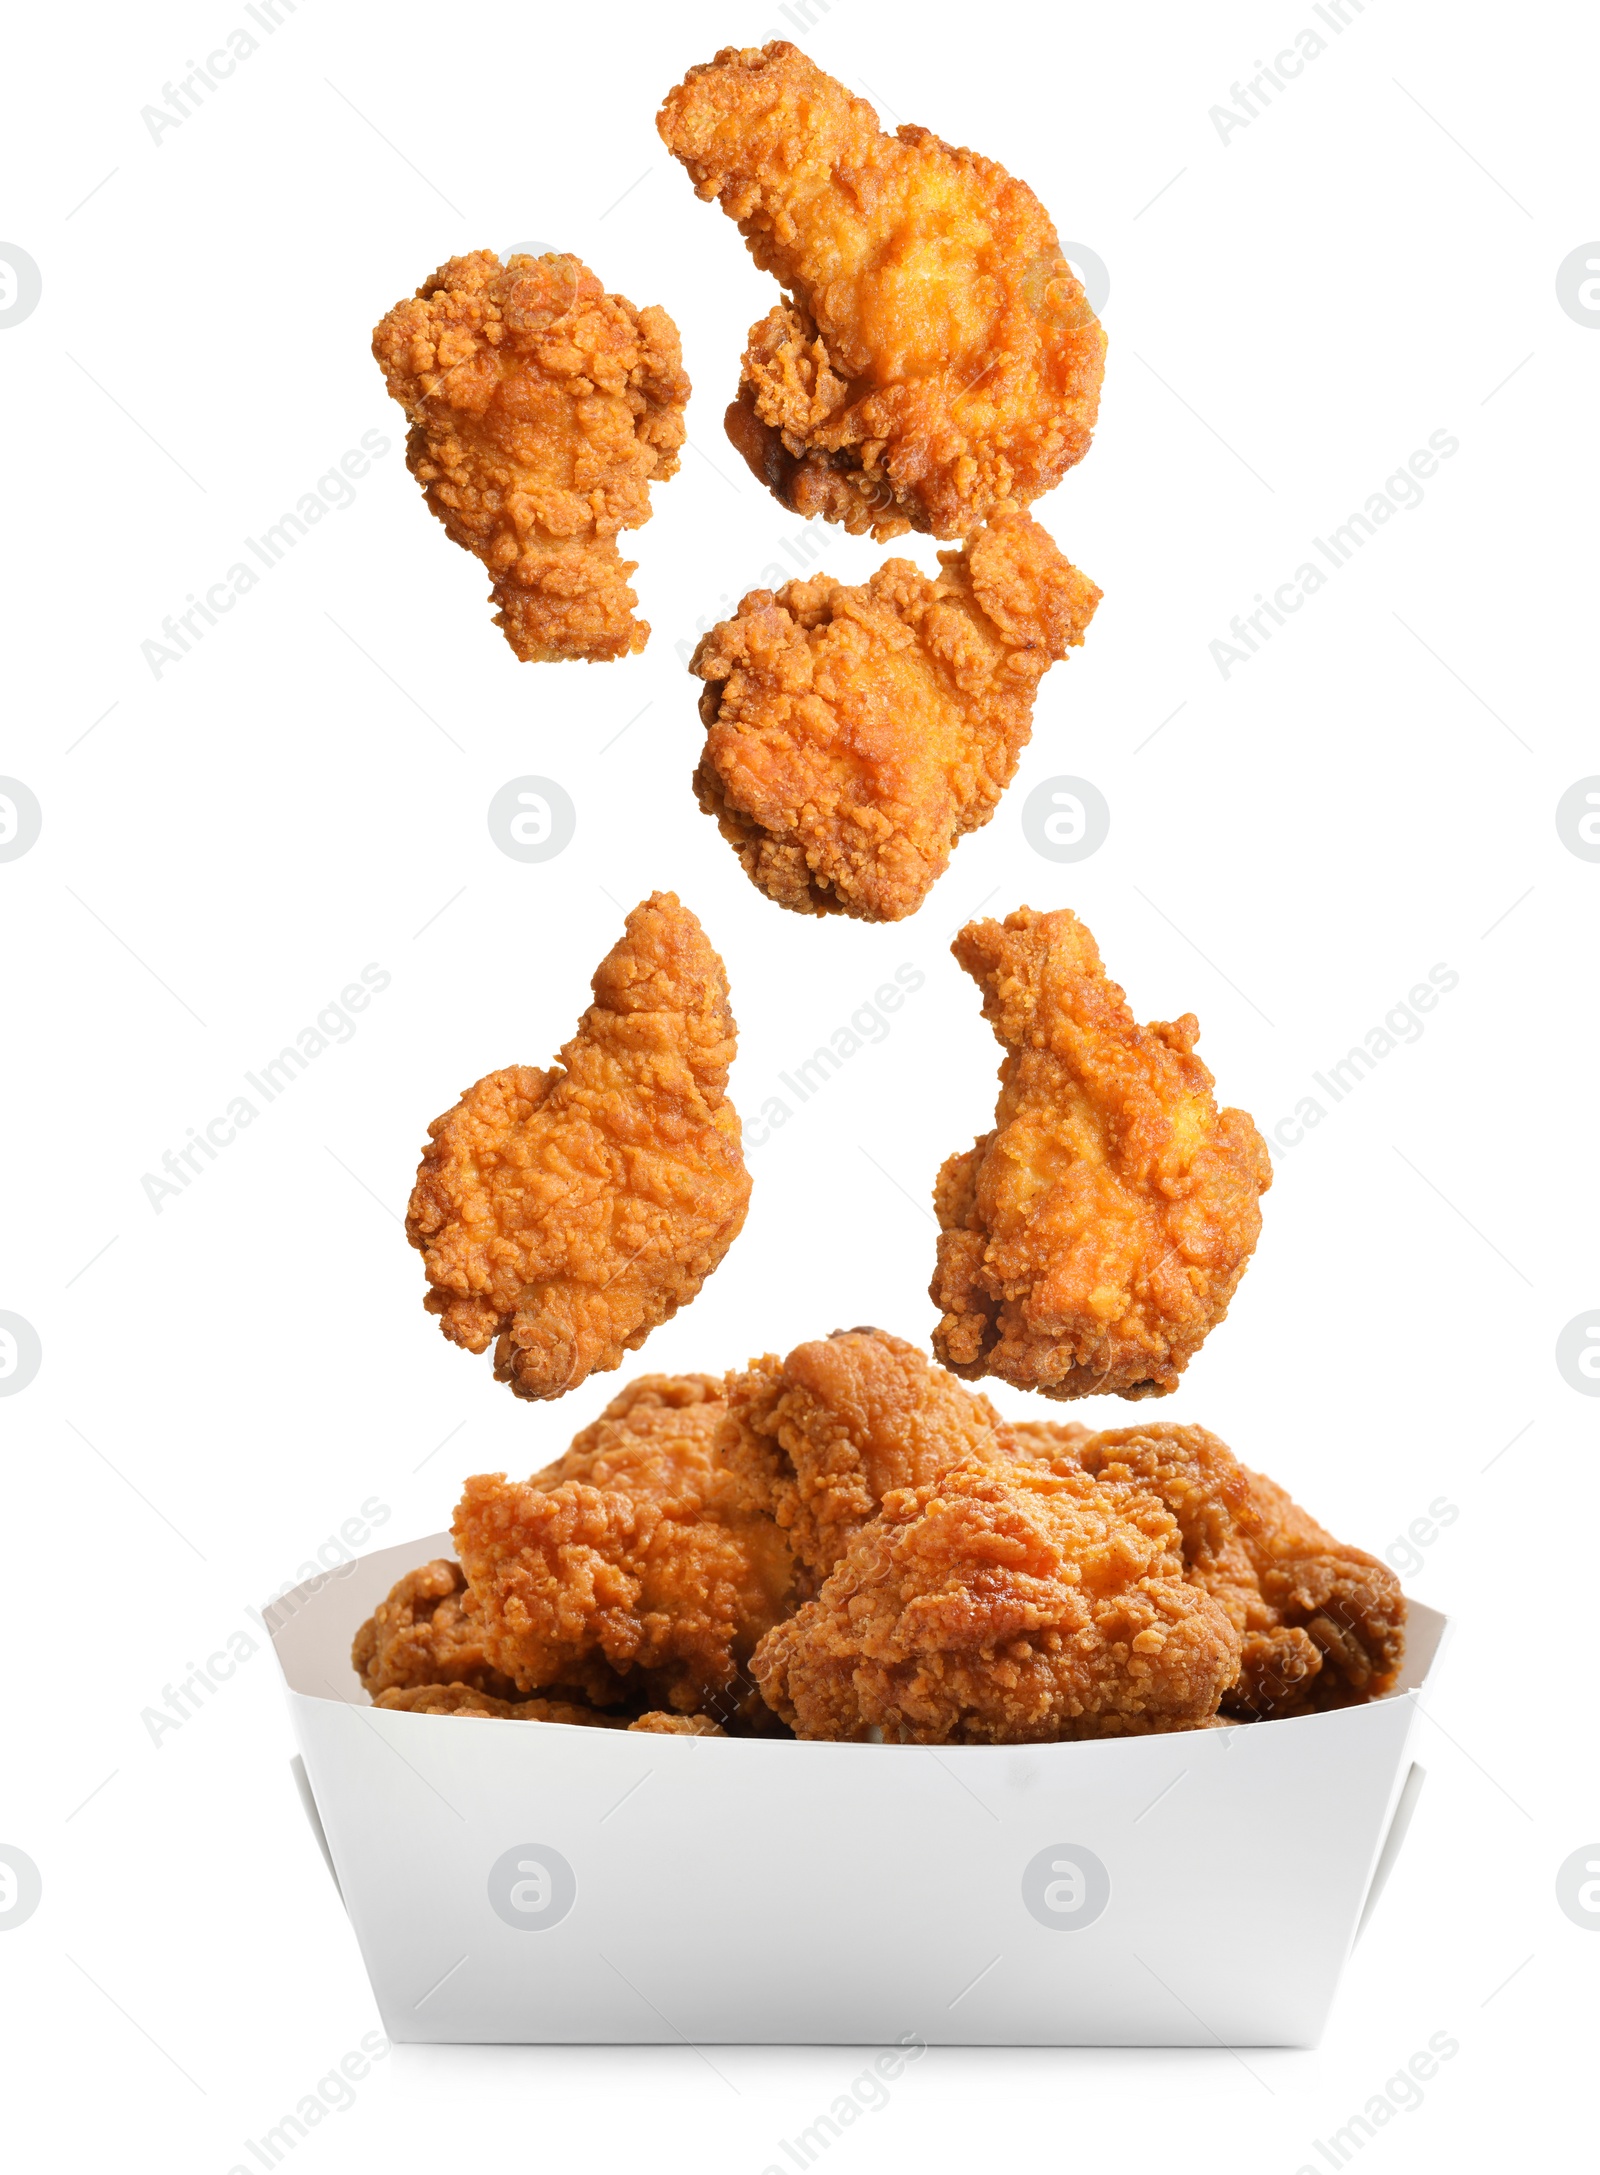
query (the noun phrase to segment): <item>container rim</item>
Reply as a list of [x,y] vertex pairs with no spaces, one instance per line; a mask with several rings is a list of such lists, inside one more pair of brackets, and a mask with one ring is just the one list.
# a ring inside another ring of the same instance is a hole
[[[260,1613],[289,1693],[326,1703],[369,1709],[373,1704],[348,1659],[355,1631],[403,1573],[439,1557],[456,1560],[450,1533],[437,1533],[347,1560],[281,1594]],[[1431,1679],[1453,1629],[1450,1617],[1408,1596],[1406,1653],[1399,1680],[1392,1690],[1366,1706],[1236,1726],[1252,1729],[1329,1727],[1345,1717],[1417,1695]],[[941,1747],[970,1759],[1014,1754],[1015,1746]],[[1139,1739],[1077,1740],[1075,1750],[1106,1749]],[[909,1748],[829,1744],[828,1752],[868,1752]],[[398,1722],[440,1720],[398,1712],[392,1718]],[[692,1740],[703,1753],[714,1740]],[[546,1724],[542,1727],[569,1728],[577,1725]]]

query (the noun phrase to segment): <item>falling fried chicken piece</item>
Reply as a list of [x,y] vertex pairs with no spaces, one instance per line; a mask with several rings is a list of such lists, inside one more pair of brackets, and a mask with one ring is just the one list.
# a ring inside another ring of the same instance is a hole
[[1101,595],[1029,516],[1004,511],[958,551],[940,553],[941,575],[933,581],[906,559],[890,559],[863,586],[847,586],[825,575],[747,594],[736,616],[702,638],[689,668],[707,683],[700,706],[708,737],[695,779],[696,792],[758,888],[791,910],[887,922],[914,912],[944,869],[959,838],[989,822],[1031,736],[1033,699],[1047,668],[1080,643]]
[[885,539],[912,528],[946,538],[967,534],[1006,502],[1024,506],[1055,485],[1088,449],[1103,372],[1105,336],[1065,258],[1050,218],[1030,189],[995,163],[910,124],[884,134],[873,109],[785,41],[754,49],[725,48],[667,95],[656,126],[704,200],[714,197],[737,223],[757,265],[780,280],[786,298],[752,329],[726,430],[753,472],[788,508]]
[[492,574],[496,623],[521,661],[612,660],[643,649],[650,629],[631,615],[636,600],[617,546],[618,533],[649,520],[649,487],[674,475],[685,434],[683,413],[690,391],[674,322],[659,306],[637,311],[571,255],[514,256],[504,265],[486,249],[449,260],[376,326],[372,346],[391,393],[408,415],[407,464],[451,538],[478,557]]
[[450,1340],[476,1353],[495,1343],[495,1375],[528,1400],[559,1397],[596,1371],[608,1371],[698,1292],[742,1227],[750,1193],[737,1114],[725,1093],[736,1037],[723,964],[695,917],[670,893],[657,893],[628,914],[625,933],[594,974],[594,998],[554,1071],[519,1065],[487,1076],[432,1125],[407,1216],[407,1235],[423,1256],[430,1288],[425,1302]]
[[1103,967],[1093,937],[1071,912],[1022,909],[1006,918],[967,924],[951,948],[984,992],[983,1012],[1005,1049],[995,1129],[944,1163],[934,1193],[941,1233],[931,1295],[943,1313],[932,1343],[943,1364],[967,1378],[994,1376],[1055,1399],[1113,1393],[1132,1398],[1167,1394],[1226,1309],[1260,1234],[1258,1198],[1272,1182],[1267,1148],[1244,1111],[1216,1107],[1211,1073],[1193,1053],[1199,1030],[1194,1015],[1141,1028]]
[[793,1561],[788,1542],[770,1516],[750,1505],[715,1447],[725,1409],[713,1378],[644,1376],[629,1384],[558,1462],[522,1484],[489,1474],[468,1480],[453,1528],[460,1558],[480,1603],[494,1665],[526,1693],[554,1684],[579,1686],[600,1705],[622,1693],[659,1710],[727,1718],[762,1709],[744,1668],[759,1637],[794,1604]]
[[931,1481],[970,1452],[992,1449],[999,1420],[990,1403],[929,1362],[913,1345],[873,1328],[857,1328],[797,1346],[782,1362],[770,1354],[726,1379],[727,1416],[720,1439],[721,1455],[745,1485],[750,1502],[776,1519],[795,1551],[799,1591],[813,1596],[857,1531],[876,1515],[887,1493]]
[[1147,1734],[1202,1726],[1239,1673],[1240,1639],[1222,1606],[1185,1578],[1178,1526],[1154,1495],[979,1452],[922,1487],[890,1492],[879,1517],[858,1530],[819,1595],[765,1637],[751,1665],[769,1703],[800,1737],[862,1740],[876,1729],[890,1743],[1012,1744]]
[[1393,1686],[1404,1656],[1406,1603],[1395,1575],[1377,1558],[1339,1542],[1297,1506],[1277,1484],[1241,1465],[1224,1443],[1202,1428],[1159,1424],[1091,1435],[1078,1451],[1083,1468],[1103,1482],[1129,1484],[1160,1497],[1180,1525],[1187,1576],[1222,1605],[1244,1642],[1240,1679],[1223,1701],[1224,1711],[1239,1717],[1279,1718],[1354,1704],[1380,1696]]

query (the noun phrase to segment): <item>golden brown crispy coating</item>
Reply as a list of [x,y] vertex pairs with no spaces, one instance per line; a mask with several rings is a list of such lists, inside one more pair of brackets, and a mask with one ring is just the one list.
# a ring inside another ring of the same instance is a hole
[[[1395,1685],[1404,1656],[1407,1603],[1394,1572],[1372,1555],[1336,1540],[1269,1478],[1246,1468],[1252,1517],[1243,1523],[1243,1538],[1269,1619],[1264,1630],[1247,1632],[1240,1705],[1259,1715],[1326,1710],[1382,1696]],[[1290,1632],[1310,1639],[1321,1661],[1308,1686],[1285,1663]]]
[[499,1698],[514,1694],[515,1684],[490,1664],[484,1647],[484,1626],[479,1607],[457,1562],[438,1559],[404,1575],[357,1632],[352,1650],[352,1664],[370,1695],[448,1685]]
[[492,1718],[618,1729],[631,1727],[622,1717],[609,1716],[588,1705],[542,1698],[519,1701],[493,1697],[463,1684],[451,1683],[386,1689],[372,1703],[385,1710],[482,1718]]
[[872,108],[785,41],[754,49],[725,48],[667,95],[656,125],[703,199],[715,198],[737,223],[758,266],[778,278],[787,297],[752,329],[726,430],[752,470],[787,507],[883,539],[913,528],[946,538],[968,534],[1004,502],[1025,505],[1054,486],[1087,449],[1097,410],[1106,338],[1064,256],[1050,218],[1031,190],[991,161],[910,124],[885,135]]
[[656,1711],[648,1713],[627,1725],[629,1731],[702,1737],[726,1737],[728,1733],[710,1716],[702,1714],[691,1715]]
[[496,1665],[525,1692],[556,1683],[582,1686],[592,1700],[604,1704],[618,1685],[654,1708],[732,1714],[755,1701],[742,1669],[759,1637],[793,1604],[793,1564],[788,1544],[769,1516],[750,1506],[715,1448],[724,1409],[713,1378],[645,1376],[628,1385],[556,1465],[523,1484],[489,1474],[469,1480],[454,1520],[456,1545],[483,1612],[488,1648]]
[[1056,1399],[1111,1393],[1133,1398],[1168,1394],[1210,1330],[1221,1320],[1260,1235],[1259,1195],[1272,1183],[1268,1151],[1247,1114],[1217,1107],[1210,1072],[1193,1053],[1199,1030],[1194,1015],[1141,1028],[1103,967],[1092,935],[1072,913],[1021,909],[1006,919],[967,924],[951,949],[983,989],[983,1014],[1006,1049],[994,1130],[943,1164],[934,1193],[941,1233],[930,1295],[943,1312],[932,1342],[942,1363],[967,1378],[991,1375]]
[[888,560],[864,586],[847,586],[825,575],[747,594],[736,618],[716,626],[699,644],[689,668],[707,683],[699,707],[708,735],[694,784],[701,808],[715,817],[753,883],[782,906],[812,914],[840,912],[877,922],[913,913],[946,867],[958,838],[988,823],[1030,737],[1034,696],[1045,670],[1081,642],[1101,592],[1065,559],[1046,532],[1024,513],[1001,512],[959,551],[940,553],[941,575],[933,581],[906,559]]
[[1392,1687],[1404,1656],[1405,1598],[1393,1573],[1375,1557],[1336,1541],[1274,1483],[1242,1466],[1220,1439],[1200,1428],[1160,1424],[1091,1435],[1078,1451],[1084,1469],[1106,1483],[1132,1485],[1161,1497],[1180,1526],[1187,1576],[1222,1605],[1243,1641],[1240,1681],[1223,1698],[1225,1713],[1268,1719],[1344,1706],[1380,1696]]
[[374,329],[373,352],[409,420],[407,464],[452,540],[475,554],[491,573],[497,624],[521,661],[611,660],[644,648],[649,627],[631,616],[635,598],[615,538],[650,518],[649,486],[676,473],[689,389],[674,322],[659,306],[637,311],[571,255],[513,256],[505,266],[486,249],[449,260]]
[[874,1328],[858,1328],[800,1345],[783,1362],[769,1354],[726,1380],[727,1416],[719,1439],[722,1457],[744,1484],[749,1502],[776,1519],[798,1557],[797,1582],[802,1595],[814,1595],[860,1527],[875,1516],[888,1492],[929,1482],[969,1453],[993,1446],[998,1417],[986,1398],[971,1392],[906,1342]]
[[594,1000],[553,1072],[520,1065],[486,1076],[432,1126],[410,1203],[406,1234],[424,1257],[430,1289],[424,1302],[451,1341],[480,1354],[496,1339],[495,1374],[524,1399],[558,1398],[594,1372],[612,1370],[660,1324],[693,1299],[742,1227],[750,1193],[737,1115],[725,1092],[737,1039],[723,964],[695,917],[670,893],[657,893],[628,914],[625,932],[593,976]]
[[924,1487],[891,1492],[879,1517],[858,1531],[819,1596],[765,1637],[751,1665],[770,1704],[800,1737],[860,1740],[876,1727],[888,1743],[1023,1743],[1145,1734],[1195,1727],[1211,1716],[1239,1668],[1239,1637],[1220,1604],[1184,1578],[1178,1528],[1162,1503],[1146,1493],[979,1452]]
[[1080,1466],[1079,1451],[1082,1444],[1093,1438],[1094,1431],[1081,1423],[1071,1422],[1023,1421],[1004,1419],[999,1428],[999,1438],[1004,1450],[1026,1462],[1040,1464],[1053,1471],[1069,1471]]

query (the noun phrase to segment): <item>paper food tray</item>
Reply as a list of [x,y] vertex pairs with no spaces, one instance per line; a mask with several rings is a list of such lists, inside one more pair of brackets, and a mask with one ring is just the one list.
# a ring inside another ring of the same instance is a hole
[[293,1590],[266,1612],[302,1757],[305,1804],[355,1932],[388,2035],[394,2042],[1313,2045],[1323,2029],[1347,1955],[1397,1854],[1422,1775],[1410,1759],[1417,1701],[1444,1643],[1446,1619],[1413,1602],[1402,1685],[1384,1700],[1319,1716],[1144,1738],[1022,1747],[911,1747],[693,1738],[373,1709],[348,1660],[353,1633],[401,1575],[453,1547],[439,1534],[376,1552]]

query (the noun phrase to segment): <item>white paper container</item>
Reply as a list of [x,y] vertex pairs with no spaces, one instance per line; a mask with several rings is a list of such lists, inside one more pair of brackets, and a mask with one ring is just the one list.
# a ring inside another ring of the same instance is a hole
[[703,1739],[374,1710],[348,1662],[353,1632],[403,1573],[453,1548],[438,1534],[372,1554],[291,1592],[266,1613],[302,1758],[301,1793],[354,1928],[388,2036],[396,2042],[774,2043],[1311,2046],[1321,2035],[1346,1957],[1398,1851],[1422,1775],[1409,1759],[1417,1700],[1441,1647],[1447,1620],[1413,1602],[1403,1686],[1384,1700],[1327,1715],[1147,1738],[1016,1748],[926,1748]]

